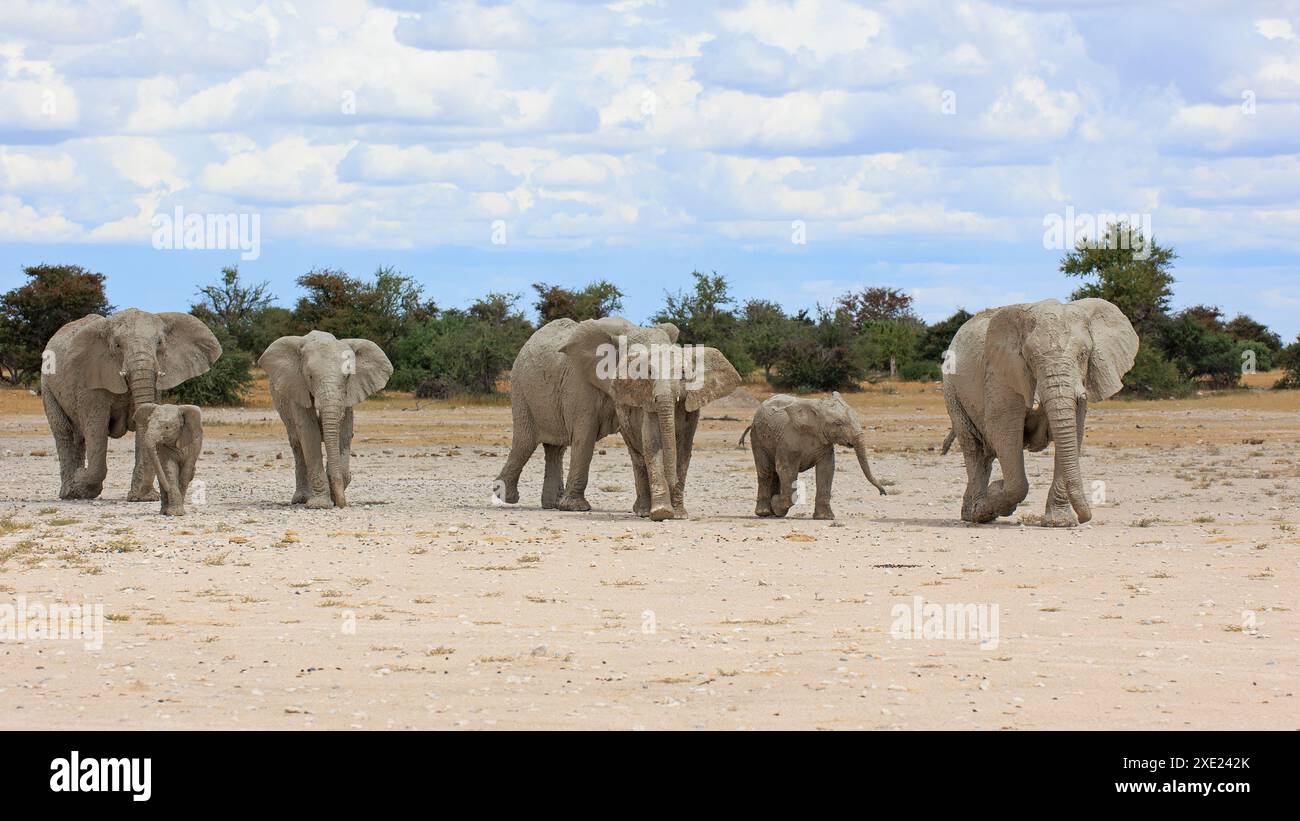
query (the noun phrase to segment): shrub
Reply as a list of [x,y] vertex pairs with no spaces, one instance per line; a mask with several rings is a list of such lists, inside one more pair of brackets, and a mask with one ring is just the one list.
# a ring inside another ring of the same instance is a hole
[[1181,398],[1190,395],[1194,389],[1191,383],[1183,377],[1176,366],[1166,358],[1161,350],[1155,345],[1143,344],[1139,347],[1134,366],[1123,378],[1125,389],[1125,395],[1149,399]]

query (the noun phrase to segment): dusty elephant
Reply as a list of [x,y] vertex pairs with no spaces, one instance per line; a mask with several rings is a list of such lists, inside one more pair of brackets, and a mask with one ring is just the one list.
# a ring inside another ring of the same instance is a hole
[[884,496],[886,490],[873,476],[868,459],[865,434],[855,414],[837,391],[829,397],[813,400],[778,394],[769,398],[760,405],[749,428],[742,434],[738,447],[743,446],[745,433],[754,432],[750,441],[757,475],[756,515],[784,517],[792,506],[794,489],[799,473],[816,466],[816,493],[813,519],[834,519],[831,503],[836,445],[853,448],[864,476]]
[[[284,336],[272,343],[259,359],[259,364],[267,373],[273,401],[285,426],[295,462],[295,491],[291,502],[313,508],[345,507],[345,491],[351,479],[349,462],[353,427],[353,406],[385,386],[394,369],[379,345],[364,339],[337,339],[330,333],[314,330],[304,336]],[[322,444],[326,459],[322,466]]]
[[[618,316],[587,321],[555,320],[539,330],[519,354],[512,372],[512,405],[515,428],[510,456],[497,479],[497,492],[506,503],[518,501],[518,475],[539,442],[547,449],[542,506],[571,510],[590,510],[584,494],[595,441],[617,430],[623,434],[632,460],[637,496],[633,512],[657,520],[686,515],[683,500],[685,478],[700,407],[732,391],[741,378],[717,349],[676,346],[677,328],[669,323],[641,328]],[[560,477],[563,449],[573,446],[567,485],[561,489]],[[673,369],[673,360],[686,368]]]
[[[1130,322],[1116,306],[1102,299],[1084,299],[1066,304],[1051,300],[987,310],[967,321],[953,338],[943,381],[944,396],[952,424],[952,437],[961,443],[968,479],[961,516],[967,522],[986,522],[1012,514],[1029,493],[1023,451],[1039,451],[1055,441],[1055,470],[1043,520],[1044,526],[1071,526],[1092,519],[1091,507],[1079,470],[1087,403],[1111,397],[1122,388],[1122,378],[1133,365],[1140,342]],[[993,459],[1000,463],[1003,479],[989,484]]]
[[[100,495],[107,472],[107,438],[119,438],[135,428],[134,411],[146,403],[158,403],[160,393],[208,371],[221,355],[221,345],[204,323],[189,314],[176,312],[150,313],[131,308],[106,317],[92,314],[63,326],[48,342],[43,357],[41,384],[43,405],[55,440],[60,466],[60,499],[94,499]],[[154,466],[137,439],[135,464],[128,501],[149,501],[161,498],[154,489]]]
[[194,405],[163,405],[144,403],[135,411],[134,420],[138,439],[151,461],[159,482],[161,504],[160,512],[165,515],[184,515],[186,494],[194,476],[196,464],[202,450],[203,438],[201,409]]

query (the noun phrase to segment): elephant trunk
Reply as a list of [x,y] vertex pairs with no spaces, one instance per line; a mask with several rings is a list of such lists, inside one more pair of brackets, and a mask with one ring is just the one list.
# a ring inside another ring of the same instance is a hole
[[677,483],[677,445],[675,419],[676,411],[675,400],[669,392],[655,397],[654,401],[662,448],[662,457],[664,478],[669,494],[670,504],[676,500],[673,499]]
[[321,422],[322,436],[326,459],[326,471],[331,499],[336,507],[346,507],[345,486],[340,447],[340,430],[343,413],[341,397],[323,397],[318,399],[318,409]]
[[132,400],[133,409],[147,403],[155,403],[159,401],[157,386],[157,362],[150,357],[141,356],[132,358],[125,366],[124,370]]
[[875,486],[881,495],[887,495],[885,488],[874,478],[868,460],[866,441],[864,433],[858,432],[852,444],[854,450],[861,469],[864,475],[873,486]]
[[1079,461],[1078,419],[1079,401],[1073,386],[1073,380],[1060,380],[1061,384],[1050,384],[1041,390],[1042,402],[1055,444],[1055,471],[1058,476],[1063,476],[1069,501],[1081,524],[1093,518],[1089,502],[1084,492]]

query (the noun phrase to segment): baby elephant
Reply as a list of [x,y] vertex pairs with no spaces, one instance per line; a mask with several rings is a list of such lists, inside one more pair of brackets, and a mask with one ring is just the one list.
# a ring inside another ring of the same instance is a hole
[[834,514],[830,505],[834,467],[834,445],[853,447],[866,479],[885,496],[886,492],[873,476],[868,462],[865,434],[853,412],[837,391],[831,397],[813,400],[778,394],[767,399],[756,412],[751,425],[742,435],[737,447],[743,447],[745,435],[752,429],[751,447],[754,458],[758,483],[756,515],[784,517],[793,504],[793,494],[798,473],[816,466],[816,493],[813,519],[834,519]]
[[142,403],[135,412],[133,418],[141,448],[159,479],[162,515],[185,515],[185,496],[194,475],[196,463],[202,450],[203,434],[200,408],[194,405],[182,405]]

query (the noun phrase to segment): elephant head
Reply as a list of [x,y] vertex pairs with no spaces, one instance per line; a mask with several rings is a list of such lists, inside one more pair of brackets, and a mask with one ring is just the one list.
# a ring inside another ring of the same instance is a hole
[[70,354],[72,367],[83,376],[88,386],[118,394],[130,393],[133,408],[158,401],[159,394],[209,370],[222,353],[221,345],[204,323],[190,314],[179,312],[150,313],[131,308],[96,321],[73,338]]
[[804,435],[830,445],[839,445],[852,448],[865,477],[883,495],[887,495],[885,489],[874,477],[869,465],[865,434],[855,414],[838,392],[833,392],[831,396],[813,401],[795,401],[783,410],[788,415],[792,428]]
[[[678,329],[669,322],[643,328],[619,317],[582,321],[576,326],[570,339],[561,349],[574,365],[576,372],[625,408],[636,408],[654,417],[662,444],[662,480],[668,489],[676,488],[678,480],[676,415],[679,403],[687,413],[695,413],[706,404],[731,392],[741,383],[741,377],[720,351],[710,347],[677,345]],[[651,519],[669,518],[674,514],[671,505],[666,506],[661,502],[651,510]]]
[[1084,299],[1066,304],[1051,300],[1002,308],[989,320],[986,347],[990,377],[1006,383],[1022,400],[1027,413],[1034,411],[1036,404],[1047,422],[1055,448],[1056,472],[1064,477],[1069,500],[1081,523],[1091,520],[1091,509],[1084,491],[1079,467],[1081,424],[1088,401],[1101,401],[1122,389],[1122,377],[1133,366],[1140,341],[1127,317],[1114,305],[1103,299]]
[[202,433],[201,411],[199,406],[145,403],[137,408],[133,418],[138,433],[151,450],[160,444],[171,446],[184,452],[192,448],[196,441],[201,441]]
[[314,330],[304,336],[285,336],[270,345],[258,360],[268,376],[272,394],[276,401],[314,410],[319,419],[326,456],[326,470],[331,498],[335,506],[345,507],[345,483],[340,448],[340,427],[346,411],[386,385],[393,371],[390,361],[378,345],[366,339],[337,339],[330,333]]

